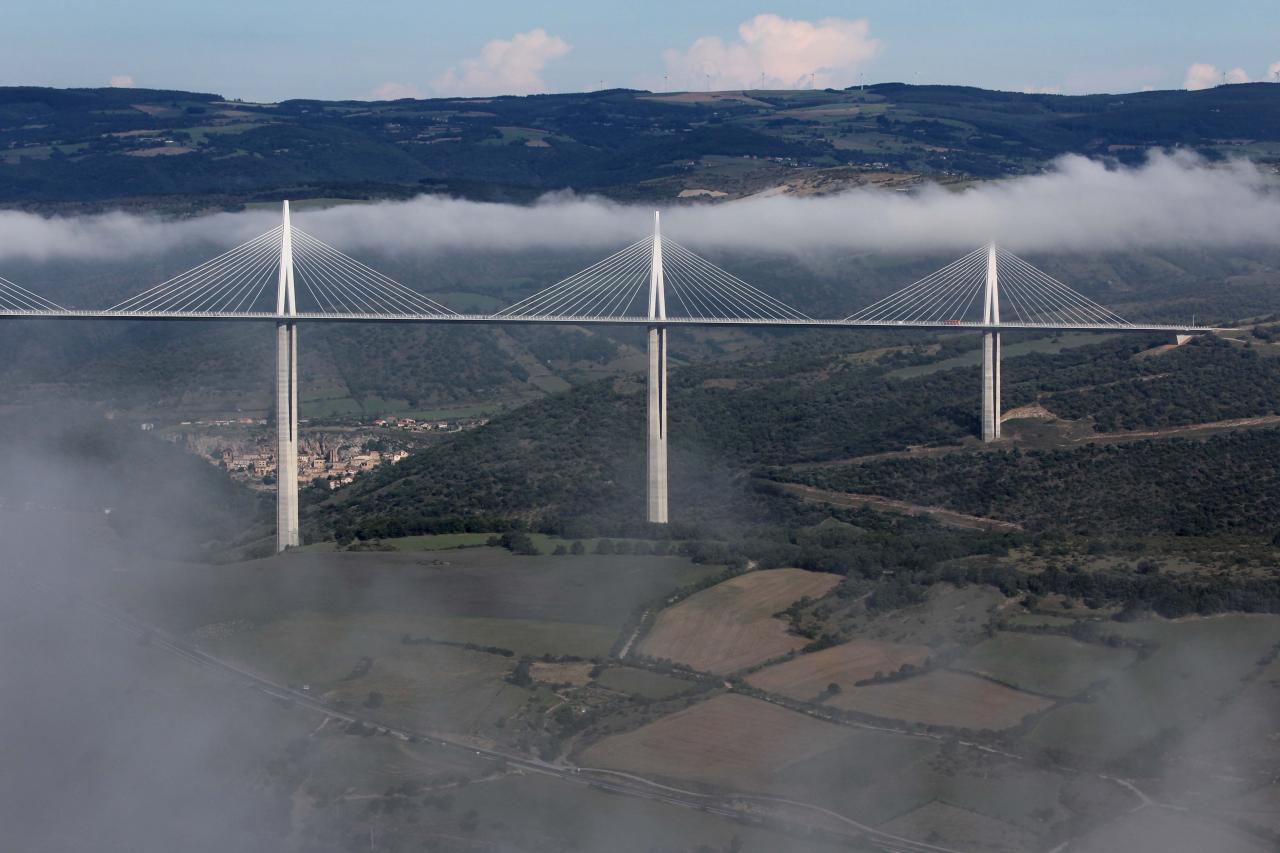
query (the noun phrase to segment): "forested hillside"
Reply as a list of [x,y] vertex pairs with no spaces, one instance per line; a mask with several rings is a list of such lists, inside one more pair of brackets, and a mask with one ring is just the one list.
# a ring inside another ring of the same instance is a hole
[[[886,364],[850,361],[828,341],[796,339],[766,359],[701,364],[673,371],[670,402],[672,517],[690,522],[734,526],[764,519],[778,507],[748,476],[753,473],[845,491],[870,493],[1063,531],[1206,533],[1237,531],[1261,535],[1280,525],[1274,506],[1260,500],[1280,447],[1273,433],[1257,432],[1210,439],[1093,445],[1074,437],[1033,439],[1072,448],[1029,452],[976,453],[978,368],[939,369],[909,379],[896,376],[897,352],[881,356]],[[642,513],[643,399],[641,383],[606,380],[533,404],[361,481],[345,494],[311,503],[309,515],[315,531],[367,537],[429,531],[443,519],[480,526],[517,522],[553,528],[565,519],[590,519],[606,528],[627,527]],[[1031,353],[1005,362],[1005,410],[1036,403],[1077,434],[1137,426],[1163,427],[1279,414],[1280,360],[1272,347],[1209,338],[1167,350],[1153,336],[1128,336],[1054,353]],[[843,460],[928,446],[969,450],[940,458],[894,459],[845,466]]]
[[79,205],[129,200],[181,210],[280,197],[401,197],[432,189],[475,198],[527,199],[549,190],[571,188],[626,198],[668,198],[697,187],[736,196],[797,180],[817,190],[914,174],[954,179],[996,177],[1033,171],[1054,157],[1071,152],[1137,162],[1152,148],[1191,148],[1213,159],[1229,154],[1275,163],[1280,154],[1280,87],[1264,84],[1234,85],[1205,90],[1078,96],[1044,95],[890,83],[843,90],[658,94],[628,90],[522,97],[361,102],[287,101],[275,105],[229,101],[216,94],[137,89],[0,88],[0,204]]

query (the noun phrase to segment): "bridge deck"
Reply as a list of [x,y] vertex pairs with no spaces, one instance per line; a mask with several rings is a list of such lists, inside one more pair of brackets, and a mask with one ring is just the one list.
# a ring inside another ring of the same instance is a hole
[[571,325],[698,327],[728,326],[735,327],[876,328],[964,329],[986,331],[1020,331],[1168,332],[1178,334],[1201,334],[1224,330],[1217,327],[1178,324],[1055,324],[1006,321],[987,324],[977,321],[886,321],[837,319],[729,318],[668,317],[658,322],[644,316],[555,316],[521,317],[487,314],[369,314],[302,312],[292,315],[263,312],[143,311],[63,310],[11,310],[0,310],[0,319],[28,319],[146,321],[327,322],[400,323],[536,324]]

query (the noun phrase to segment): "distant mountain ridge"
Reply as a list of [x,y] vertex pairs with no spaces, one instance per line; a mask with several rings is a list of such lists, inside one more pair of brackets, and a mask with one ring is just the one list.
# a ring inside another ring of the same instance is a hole
[[865,183],[900,182],[903,176],[951,180],[1000,177],[1037,170],[1067,152],[1131,163],[1153,148],[1190,148],[1211,159],[1238,155],[1269,164],[1280,164],[1280,85],[1263,83],[1115,95],[1069,96],[990,91],[970,87],[885,84],[837,90],[692,92],[663,94],[619,89],[591,93],[367,102],[300,100],[261,104],[225,100],[217,94],[145,89],[0,88],[0,206],[133,205],[168,207],[226,207],[282,197],[388,198],[435,190],[473,198],[526,200],[550,190],[573,189],[622,198],[662,199],[694,194],[733,198],[784,184],[822,191]]

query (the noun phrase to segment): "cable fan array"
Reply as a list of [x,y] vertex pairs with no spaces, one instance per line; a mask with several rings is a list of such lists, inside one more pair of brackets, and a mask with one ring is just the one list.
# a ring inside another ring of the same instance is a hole
[[[983,322],[982,307],[990,247],[981,247],[939,270],[847,317],[846,322],[925,324],[936,323]],[[1132,325],[1114,312],[1089,299],[1010,252],[996,247],[999,292],[1002,323],[1068,326],[1126,327]]]
[[[244,244],[112,307],[111,312],[140,313],[201,313],[224,314],[274,312],[284,226],[278,226]],[[295,291],[299,311],[351,315],[408,315],[457,316],[455,312],[341,252],[298,228],[291,229]]]
[[63,311],[63,307],[44,298],[0,276],[0,310],[11,311]]
[[[532,319],[557,317],[574,318],[648,317],[648,290],[652,268],[654,238],[650,236],[569,277],[498,312],[497,317]],[[693,319],[780,319],[807,320],[807,316],[710,263],[679,244],[664,238],[662,266],[667,317]]]

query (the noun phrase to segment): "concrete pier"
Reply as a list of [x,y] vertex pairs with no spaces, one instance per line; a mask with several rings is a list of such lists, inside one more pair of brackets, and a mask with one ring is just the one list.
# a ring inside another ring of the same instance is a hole
[[[276,395],[277,452],[277,551],[301,545],[298,497],[298,463],[297,325],[294,320],[277,322]],[[283,201],[281,250],[278,272],[277,315],[297,315],[296,306],[289,201]]]
[[666,355],[667,329],[660,327],[649,327],[648,332],[648,430],[647,453],[648,472],[647,483],[647,520],[652,523],[668,523],[667,436],[667,362]]
[[[983,442],[997,441],[1001,434],[1001,341],[999,331],[983,331],[982,402],[981,429]],[[998,265],[998,249],[992,242],[988,247],[984,300],[983,323],[988,324],[1000,324]]]
[[294,322],[277,323],[276,398],[277,450],[277,552],[300,545],[298,490],[297,343],[297,328]]
[[[667,406],[667,331],[664,325],[654,324],[647,328],[648,369],[647,428],[647,520],[651,523],[668,523]],[[659,213],[655,211],[653,244],[651,260],[648,315],[651,320],[665,320],[665,286]]]
[[1001,436],[1001,404],[1000,353],[1001,345],[999,332],[983,332],[982,407],[982,438],[984,442],[994,441]]

